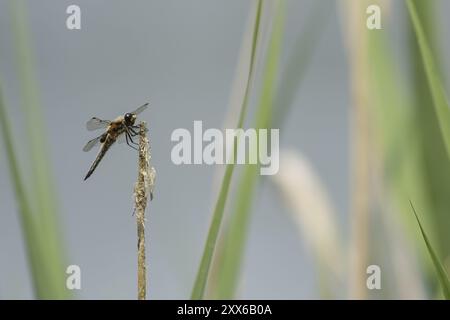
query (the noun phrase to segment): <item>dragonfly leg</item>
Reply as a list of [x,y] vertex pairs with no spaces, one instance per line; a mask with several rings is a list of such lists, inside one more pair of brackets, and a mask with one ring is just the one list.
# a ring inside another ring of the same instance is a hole
[[133,127],[129,127],[129,132],[131,132],[131,135],[134,136],[138,135],[139,133],[135,131]]
[[131,142],[135,144],[128,132],[125,132],[125,136],[127,145],[136,150],[138,150],[137,148],[130,144],[129,140],[130,138]]
[[128,137],[131,142],[132,143],[137,146],[140,144],[136,143],[135,143],[133,139],[132,139],[135,135],[132,134],[128,131],[127,130]]
[[[140,126],[136,125],[132,125],[134,126],[131,126],[131,128],[136,130],[140,130]],[[148,128],[145,128],[145,131],[148,132]],[[135,132],[135,134],[140,134],[137,132]]]

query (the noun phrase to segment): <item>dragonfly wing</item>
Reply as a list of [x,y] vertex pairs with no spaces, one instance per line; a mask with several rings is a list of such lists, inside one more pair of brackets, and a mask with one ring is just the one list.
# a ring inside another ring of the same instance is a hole
[[149,103],[145,103],[145,104],[136,109],[136,110],[130,113],[135,114],[136,114],[136,115],[142,112],[143,111],[148,107]]
[[102,120],[98,118],[94,117],[93,116],[86,124],[86,126],[89,131],[91,131],[108,127],[111,122],[107,120]]
[[100,136],[98,137],[93,139],[87,142],[88,143],[84,146],[83,151],[87,152],[91,150],[100,140],[102,136]]

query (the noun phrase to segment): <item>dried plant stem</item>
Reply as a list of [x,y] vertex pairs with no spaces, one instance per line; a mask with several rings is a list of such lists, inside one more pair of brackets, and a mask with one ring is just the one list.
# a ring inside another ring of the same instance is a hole
[[146,300],[146,288],[147,284],[146,273],[145,236],[145,211],[148,199],[148,194],[152,200],[152,191],[155,175],[155,171],[150,165],[149,142],[147,136],[146,122],[142,122],[140,125],[140,132],[138,166],[138,179],[134,189],[135,205],[135,209],[137,224],[138,248],[138,300]]

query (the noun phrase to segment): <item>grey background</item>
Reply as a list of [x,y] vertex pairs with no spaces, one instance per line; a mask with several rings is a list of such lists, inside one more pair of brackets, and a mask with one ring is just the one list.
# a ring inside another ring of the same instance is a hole
[[[90,117],[113,118],[149,100],[152,107],[140,116],[150,124],[153,164],[157,171],[157,185],[147,227],[150,292],[149,298],[188,298],[194,281],[210,220],[214,199],[212,184],[217,166],[175,166],[170,161],[171,142],[169,137],[175,128],[192,128],[194,120],[204,120],[204,127],[222,128],[251,1],[234,0],[220,1],[197,0],[183,1],[69,1],[43,0],[27,2],[38,79],[51,147],[50,157],[58,192],[60,213],[69,264],[78,264],[82,269],[82,288],[76,297],[89,299],[106,298],[134,299],[136,295],[136,227],[132,212],[132,189],[136,178],[135,155],[126,145],[115,146],[86,183],[82,179],[95,156],[95,151],[84,153],[80,148],[95,135],[85,130],[85,123]],[[282,133],[280,146],[299,149],[314,165],[330,193],[343,231],[347,230],[348,192],[349,85],[346,53],[342,40],[340,15],[335,7]],[[272,186],[266,183],[258,192],[252,215],[251,231],[246,250],[240,298],[319,298],[313,260]],[[5,158],[0,151],[0,298],[32,298],[32,291],[17,212]],[[16,69],[8,1],[0,0],[0,70],[5,98],[16,135],[21,136],[20,92]],[[283,61],[311,9],[313,1],[291,0],[288,5]],[[70,31],[65,28],[66,9],[72,3],[82,7],[82,31]],[[402,44],[401,29],[393,27],[392,35]],[[393,14],[401,21],[405,14],[396,10]],[[330,0],[328,5],[336,7],[338,2]],[[448,12],[450,1],[444,4]]]

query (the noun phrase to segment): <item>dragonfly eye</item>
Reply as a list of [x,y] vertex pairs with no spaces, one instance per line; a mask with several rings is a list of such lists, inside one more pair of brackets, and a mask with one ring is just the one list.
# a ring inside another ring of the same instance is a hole
[[130,122],[132,119],[132,114],[130,113],[126,113],[124,117],[126,122]]

